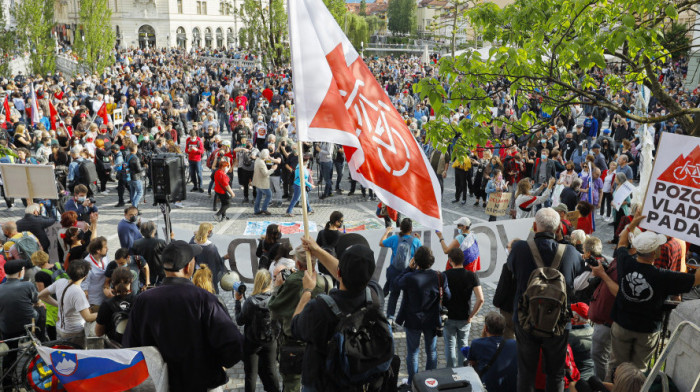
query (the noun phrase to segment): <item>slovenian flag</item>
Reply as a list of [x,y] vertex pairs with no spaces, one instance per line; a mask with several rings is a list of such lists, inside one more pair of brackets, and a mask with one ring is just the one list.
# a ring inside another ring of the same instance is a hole
[[39,346],[37,348],[42,359],[49,364],[67,392],[86,392],[90,391],[113,392],[128,390],[141,384],[148,378],[149,374],[144,355],[141,351],[126,349],[102,350],[62,350]]
[[462,241],[460,245],[460,250],[462,250],[464,255],[464,268],[473,272],[477,272],[481,269],[480,262],[480,253],[478,245],[476,238],[473,233],[468,233]]

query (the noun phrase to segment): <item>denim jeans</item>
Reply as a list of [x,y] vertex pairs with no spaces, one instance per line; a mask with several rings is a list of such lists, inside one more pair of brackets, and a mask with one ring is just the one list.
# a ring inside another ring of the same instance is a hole
[[[294,188],[294,192],[290,201],[290,204],[286,212],[289,214],[291,214],[296,203],[300,200],[301,196],[301,190],[300,186],[295,184],[293,187]],[[307,206],[307,211],[310,212],[312,211],[309,204],[308,193],[306,202]]]
[[140,180],[133,180],[129,182],[129,187],[131,199],[131,205],[137,208],[144,194],[143,189],[143,182]]
[[333,162],[320,162],[321,175],[325,184],[323,196],[325,197],[331,195],[333,188],[332,180],[333,166]]
[[400,292],[400,290],[393,287],[393,281],[403,272],[399,270],[390,265],[386,271],[386,282],[383,289],[384,291],[384,296],[389,295],[389,301],[387,307],[387,312],[386,314],[388,318],[394,318],[396,308]]
[[421,334],[423,335],[424,339],[427,360],[425,370],[431,370],[437,368],[437,338],[434,330],[430,330],[430,331],[405,328],[406,340],[407,348],[406,365],[408,373],[408,384],[412,385],[413,376],[418,372],[418,363],[420,343]]
[[340,161],[341,162],[334,162],[334,165],[337,176],[336,180],[335,187],[336,190],[340,190],[340,185],[342,178],[344,166],[344,162]]
[[457,367],[461,367],[465,358],[461,353],[461,348],[468,346],[468,341],[471,324],[466,321],[468,320],[456,320],[446,319],[444,327],[445,357],[447,364],[447,368]]
[[[259,213],[263,211],[267,211],[268,205],[271,199],[272,193],[270,189],[258,189],[254,204],[254,213]],[[262,198],[262,209],[260,204]]]
[[193,161],[189,160],[189,169],[190,177],[192,180],[194,187],[198,189],[202,189],[202,168],[201,161]]

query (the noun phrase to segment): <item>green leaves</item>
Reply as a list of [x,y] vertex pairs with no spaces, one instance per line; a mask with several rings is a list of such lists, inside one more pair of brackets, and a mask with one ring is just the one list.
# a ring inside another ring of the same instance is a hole
[[676,20],[678,17],[678,13],[675,6],[672,4],[668,4],[665,9],[665,15],[674,20]]
[[[496,42],[483,57],[471,52],[455,58],[444,57],[438,66],[438,77],[421,80],[416,90],[436,108],[436,120],[429,123],[428,138],[436,143],[451,139],[455,132],[460,136],[459,142],[466,146],[481,144],[491,135],[490,127],[504,125],[517,134],[526,134],[536,127],[548,125],[549,119],[545,119],[532,103],[537,101],[540,108],[548,114],[566,113],[585,96],[608,109],[615,108],[615,103],[605,101],[603,97],[591,95],[591,91],[606,87],[609,94],[628,91],[631,86],[657,80],[660,68],[669,55],[688,54],[687,30],[672,25],[665,27],[669,19],[676,20],[682,5],[664,0],[517,0],[502,9],[492,3],[477,4],[465,13],[471,27],[487,41]],[[500,94],[507,94],[516,101],[519,108],[527,108],[518,120],[495,117],[491,109],[500,103]],[[607,75],[601,80],[600,70],[607,67],[606,54],[618,55],[610,60],[621,65],[622,74]],[[472,119],[451,125],[453,110],[461,105],[468,108]],[[489,86],[499,85],[504,79],[512,82],[509,89],[494,89]],[[648,74],[643,65],[644,60],[650,63],[652,72]],[[652,92],[659,98],[666,94],[663,89]],[[667,111],[673,113],[682,109],[668,106]],[[693,123],[688,119],[683,127]]]

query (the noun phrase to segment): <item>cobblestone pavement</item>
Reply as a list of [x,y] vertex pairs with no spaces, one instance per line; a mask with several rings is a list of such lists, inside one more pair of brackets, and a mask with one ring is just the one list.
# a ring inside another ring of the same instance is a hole
[[[237,178],[234,178],[236,196],[228,213],[232,220],[217,223],[213,221],[212,203],[213,199],[205,193],[187,192],[187,200],[183,201],[184,209],[172,209],[171,218],[173,226],[177,228],[195,230],[201,222],[208,221],[214,223],[215,234],[243,235],[247,221],[278,221],[285,222],[301,220],[300,209],[296,207],[297,218],[287,218],[283,216],[288,203],[284,202],[283,206],[268,208],[273,215],[268,217],[253,216],[253,203],[242,203],[242,192],[237,185]],[[358,189],[354,196],[346,196],[349,189],[347,168],[344,173],[341,188],[346,191],[342,194],[320,200],[316,190],[310,191],[310,203],[315,212],[310,217],[321,229],[333,210],[340,210],[344,215],[346,221],[360,220],[375,216],[377,202],[362,197]],[[116,183],[109,183],[108,188],[109,194],[96,196],[100,214],[98,235],[107,236],[110,257],[119,246],[115,225],[123,218],[123,208],[113,208],[117,201]],[[451,168],[446,179],[442,205],[444,221],[447,225],[461,216],[469,216],[473,222],[485,222],[488,218],[482,207],[474,207],[474,198],[468,198],[466,204],[451,203],[454,197],[454,174]],[[484,284],[485,305],[472,323],[469,341],[479,337],[482,332],[484,315],[493,310],[492,299],[495,287]],[[229,382],[225,387],[227,391],[243,391],[244,379],[243,362],[228,370]],[[399,380],[407,377],[405,363],[406,353],[405,334],[400,326],[395,332],[396,351],[401,359],[401,369]],[[156,220],[162,223],[162,214],[158,207],[153,206],[152,192],[146,192],[147,203],[141,207],[142,220]],[[606,244],[612,237],[613,231],[610,225],[599,220],[597,234],[604,242],[604,254],[611,255],[613,251],[612,245]],[[0,221],[19,218],[24,214],[21,202],[17,200],[14,208],[0,210]],[[438,338],[438,367],[445,367],[444,343],[442,338]],[[234,302],[230,293],[223,292],[222,297],[233,316]],[[423,345],[421,342],[420,370],[424,367],[425,359]],[[205,167],[204,180],[204,189],[209,185],[209,172]],[[436,261],[436,265],[443,265],[446,259]],[[257,390],[262,391],[262,385],[258,381]],[[337,175],[334,171],[334,182]]]

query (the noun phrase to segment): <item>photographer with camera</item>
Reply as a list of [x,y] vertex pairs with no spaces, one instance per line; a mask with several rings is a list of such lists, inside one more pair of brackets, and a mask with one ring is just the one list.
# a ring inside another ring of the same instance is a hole
[[75,185],[73,197],[66,202],[64,206],[64,211],[73,211],[77,213],[79,221],[90,223],[90,214],[99,212],[96,204],[96,200],[92,197],[88,197],[88,187],[82,184]]
[[407,349],[406,364],[408,371],[408,385],[412,385],[413,376],[418,372],[418,360],[421,334],[423,335],[427,357],[426,370],[431,370],[437,368],[437,337],[443,336],[444,321],[447,317],[447,308],[443,306],[443,302],[447,302],[452,298],[445,274],[431,269],[435,259],[430,248],[426,246],[420,246],[416,251],[407,268],[394,280],[394,287],[398,290],[403,290],[404,295],[396,322],[405,328]]
[[[303,284],[304,274],[307,268],[305,248],[300,245],[294,251],[293,255],[296,262],[296,271],[283,278],[287,273],[288,269],[280,270],[274,278],[284,281],[273,294],[268,305],[272,318],[281,324],[281,332],[278,339],[279,351],[279,371],[282,377],[283,390],[297,392],[301,390],[301,377],[303,362],[303,356],[306,345],[303,341],[294,338],[291,329],[292,318],[298,303],[304,292]],[[311,298],[314,298],[320,294],[329,292],[334,286],[322,274],[316,274],[316,285],[311,292]],[[316,270],[316,258],[312,257],[313,266]]]

